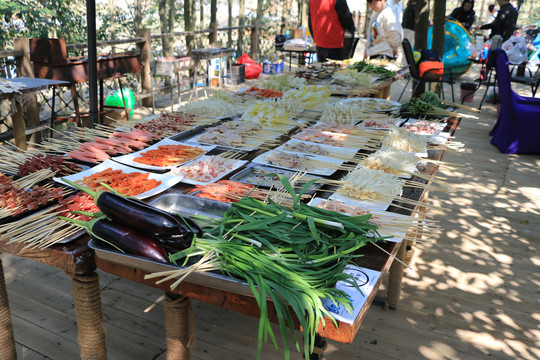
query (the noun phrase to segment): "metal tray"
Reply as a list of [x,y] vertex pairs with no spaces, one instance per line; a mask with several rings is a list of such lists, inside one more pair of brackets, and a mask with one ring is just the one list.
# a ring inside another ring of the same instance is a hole
[[[202,198],[179,193],[173,194],[165,194],[152,201],[150,204],[160,209],[186,217],[190,217],[193,215],[201,215],[210,217],[215,219],[222,217],[229,208],[230,204],[210,199]],[[193,219],[200,226],[205,226],[205,221],[198,219]]]
[[[243,170],[234,175],[230,179],[232,180],[264,187],[270,188],[273,182],[274,188],[283,186],[280,181],[276,180],[268,179],[266,183],[245,180],[248,178],[256,175],[256,171],[261,170],[283,175],[290,179],[296,172],[272,167],[268,166],[251,164]],[[304,179],[307,181],[300,181],[296,184],[295,189],[301,190],[300,189],[306,182],[319,177],[310,175],[304,175]],[[313,194],[324,185],[320,183],[314,183],[306,192],[306,194]]]
[[[109,248],[102,242],[92,238],[88,244],[90,248],[94,250],[97,257],[106,261],[150,273],[183,269],[184,267],[156,262],[145,258],[120,252],[116,250]],[[187,277],[185,281],[195,284],[206,286],[212,288],[236,293],[253,297],[253,294],[247,284],[223,275],[210,272],[193,272]]]

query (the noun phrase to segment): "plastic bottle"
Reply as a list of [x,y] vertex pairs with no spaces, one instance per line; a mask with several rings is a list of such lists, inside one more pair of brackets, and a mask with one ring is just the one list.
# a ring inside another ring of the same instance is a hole
[[487,59],[488,57],[489,49],[489,45],[486,43],[483,48],[482,59]]

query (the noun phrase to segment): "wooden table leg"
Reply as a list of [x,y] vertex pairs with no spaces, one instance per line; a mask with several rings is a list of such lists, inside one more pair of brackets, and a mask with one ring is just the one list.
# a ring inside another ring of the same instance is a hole
[[406,241],[402,241],[400,248],[390,268],[389,274],[388,287],[386,302],[386,306],[392,309],[397,308],[399,302],[400,296],[403,277],[404,267],[403,262],[405,261],[406,251]]
[[167,360],[190,360],[190,347],[194,347],[196,343],[194,325],[194,318],[191,300],[187,297],[167,292],[164,304],[165,312],[166,333],[167,355]]
[[16,354],[12,323],[7,294],[3,269],[2,261],[0,258],[0,359],[13,360],[17,358]]
[[25,133],[26,125],[24,117],[24,112],[20,104],[15,101],[16,111],[12,115],[12,125],[15,144],[18,147],[24,150],[26,150],[28,146]]
[[75,275],[72,280],[74,302],[75,306],[78,331],[78,341],[80,348],[82,360],[107,360],[107,355],[105,337],[105,330],[102,317],[101,301],[98,274],[93,273],[89,275]]

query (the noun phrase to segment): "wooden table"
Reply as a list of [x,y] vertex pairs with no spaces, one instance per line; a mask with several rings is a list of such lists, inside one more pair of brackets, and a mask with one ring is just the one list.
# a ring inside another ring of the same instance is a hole
[[[279,51],[289,53],[289,71],[291,71],[292,63],[292,54],[294,53],[298,54],[298,63],[299,67],[300,65],[305,66],[308,62],[306,61],[312,62],[313,58],[313,55],[316,54],[316,50],[312,49],[306,50],[301,50],[281,49],[277,49],[277,51]],[[303,58],[303,63],[302,63],[301,59]]]
[[[58,244],[42,250],[34,249],[22,249],[26,244],[7,244],[1,241],[0,246],[1,251],[49,265],[64,271],[72,280],[73,292],[78,331],[78,341],[81,351],[81,359],[87,359],[106,360],[105,331],[102,318],[100,292],[98,275],[95,271],[94,253],[88,246],[89,237],[85,235],[67,244]],[[13,333],[2,264],[0,259],[0,359],[16,359],[15,348]]]
[[[171,334],[167,323],[167,340],[168,352],[176,354],[171,359],[189,359],[189,345],[193,336],[193,324],[188,315],[190,306],[189,299],[194,299],[218,306],[244,314],[256,317],[260,315],[259,307],[253,297],[184,281],[175,290],[171,290],[170,286],[175,280],[156,284],[156,279],[144,279],[148,273],[127,265],[122,265],[96,257],[96,263],[98,268],[111,274],[165,291],[169,299],[180,296],[179,301],[185,305],[182,309],[183,314],[179,315],[165,305],[166,323],[172,322],[167,318],[182,319],[185,323],[180,336],[177,328],[175,334]],[[379,244],[386,252],[370,244],[361,249],[362,257],[355,259],[355,263],[359,266],[381,272],[374,289],[370,294],[364,306],[352,324],[338,322],[339,331],[331,321],[326,321],[326,325],[319,328],[319,335],[325,338],[341,342],[348,343],[353,341],[376,295],[378,289],[386,274],[389,274],[389,281],[388,292],[386,301],[388,306],[394,308],[398,305],[403,275],[403,265],[397,261],[393,261],[396,256],[400,261],[405,261],[407,247],[413,245],[412,241],[403,241],[399,243],[388,242]],[[427,202],[428,192],[422,189],[404,188],[403,196],[414,200]],[[459,119],[450,118],[445,130],[453,134],[459,123]],[[439,160],[443,157],[444,151],[429,151],[429,158]],[[273,306],[269,300],[268,305],[268,312],[270,321],[277,322]],[[412,211],[391,206],[390,210],[400,214],[410,215]],[[432,165],[426,170],[426,174],[433,174],[438,169],[438,165]],[[413,177],[414,180],[424,183],[429,181]],[[398,204],[406,209],[412,207],[404,204]],[[409,235],[422,236],[418,233]]]
[[[26,135],[45,129],[45,127],[40,127],[39,123],[26,124],[23,112],[23,106],[29,96],[32,96],[35,92],[46,89],[50,86],[63,85],[69,84],[65,81],[33,78],[21,77],[8,80],[12,82],[23,83],[27,85],[26,87],[20,90],[20,92],[6,93],[0,92],[0,100],[7,99],[11,100],[15,109],[12,115],[12,131],[1,135],[0,137],[0,141],[8,140],[14,138],[16,146],[22,149],[27,149],[27,144]],[[32,128],[27,130],[27,126]]]

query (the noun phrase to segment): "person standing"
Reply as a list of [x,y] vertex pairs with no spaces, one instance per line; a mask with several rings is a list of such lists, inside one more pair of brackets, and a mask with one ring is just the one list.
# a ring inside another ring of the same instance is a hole
[[347,4],[346,0],[309,0],[308,13],[308,19],[309,29],[313,37],[316,46],[317,58],[318,62],[326,62],[327,59],[340,60],[344,60],[344,40],[346,31],[350,36],[354,36],[355,30],[354,20]]
[[401,24],[403,20],[403,6],[400,0],[388,0],[388,6],[391,7],[396,17]]
[[495,19],[493,22],[481,26],[480,29],[484,30],[487,29],[492,29],[489,37],[490,39],[496,35],[501,35],[503,42],[509,39],[514,33],[518,14],[516,10],[508,0],[498,0],[499,10]]
[[369,6],[376,14],[373,18],[371,24],[371,32],[365,54],[365,57],[374,58],[383,58],[391,60],[395,59],[398,54],[399,48],[403,39],[403,32],[400,24],[391,8],[386,5],[386,0],[367,0]]
[[415,14],[416,0],[409,0],[403,14],[402,29],[403,27],[403,37],[409,40],[409,42],[414,49],[415,26]]
[[487,19],[489,23],[493,22],[496,18],[497,14],[496,5],[494,4],[490,4],[488,7],[488,14],[489,14]]
[[[399,49],[403,39],[403,33],[401,25],[391,8],[386,5],[386,0],[367,0],[369,6],[376,14],[373,18],[371,24],[371,32],[368,44],[365,51],[364,57],[372,59],[377,58],[391,60],[397,59]],[[390,89],[391,85],[381,90],[377,97],[385,99],[390,99]]]
[[473,10],[474,4],[474,0],[463,0],[461,6],[453,10],[449,17],[454,19],[462,24],[465,29],[470,32],[472,26],[476,19],[475,11]]

